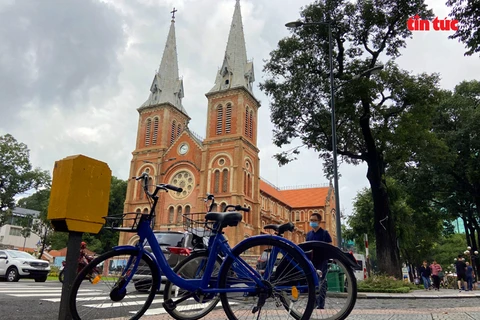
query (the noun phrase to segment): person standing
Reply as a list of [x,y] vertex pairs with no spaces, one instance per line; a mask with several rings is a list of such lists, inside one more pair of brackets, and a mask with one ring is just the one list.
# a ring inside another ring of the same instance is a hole
[[422,279],[422,280],[425,290],[431,290],[431,283],[430,281],[431,269],[429,268],[426,259],[425,261],[424,259],[423,264],[419,269],[419,273]]
[[[327,284],[326,277],[328,269],[328,261],[324,259],[319,255],[316,255],[314,250],[312,260],[314,266],[319,274],[319,281],[321,284],[320,292],[316,299],[316,309],[324,309],[326,292],[327,292]],[[307,233],[306,237],[306,241],[321,241],[331,243],[332,239],[328,231],[320,227],[321,215],[318,213],[313,213],[310,217],[310,227],[313,229]]]
[[474,279],[473,269],[469,262],[466,262],[466,275],[467,287],[468,291],[473,291],[473,277]]
[[[457,279],[459,291],[460,293],[462,290],[462,284],[465,285],[467,279],[466,278],[466,269],[467,267],[461,254],[459,254],[457,260],[455,264],[457,276]],[[467,289],[469,288],[464,287]]]
[[439,290],[440,284],[439,272],[442,271],[442,267],[434,260],[432,264],[430,266],[433,282],[433,287],[436,289],[434,290]]

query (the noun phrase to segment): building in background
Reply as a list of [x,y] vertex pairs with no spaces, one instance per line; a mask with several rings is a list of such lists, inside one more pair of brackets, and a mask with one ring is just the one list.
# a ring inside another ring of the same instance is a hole
[[21,249],[25,248],[25,251],[34,252],[37,248],[37,244],[41,241],[39,236],[31,232],[29,237],[25,238],[21,235],[23,227],[22,224],[22,220],[26,218],[31,217],[33,221],[38,218],[40,213],[39,211],[27,209],[17,207],[12,210],[12,214],[4,225],[0,227],[0,248],[17,249]]
[[[214,194],[220,212],[227,204],[238,204],[251,208],[237,228],[225,228],[225,234],[232,246],[247,237],[260,234],[266,224],[294,221],[298,229],[293,233],[284,235],[296,242],[303,242],[309,229],[309,215],[315,211],[322,215],[322,226],[328,230],[335,242],[335,197],[332,186],[317,187],[283,190],[260,178],[259,151],[257,144],[258,111],[260,104],[253,91],[253,84],[255,80],[253,62],[246,59],[247,55],[239,0],[237,0],[227,42],[224,58],[217,73],[214,85],[206,95],[208,104],[206,138],[201,137],[189,129],[188,125],[191,119],[182,104],[184,95],[183,80],[179,76],[177,57],[174,16],[172,19],[161,63],[152,81],[148,99],[138,108],[139,116],[136,144],[130,167],[130,176],[138,176],[145,172],[149,173],[152,184],[167,183],[182,187],[184,191],[180,193],[170,192],[162,194],[158,204],[155,225],[158,230],[182,230],[182,214],[206,211],[203,199],[207,193]],[[128,184],[125,206],[125,212],[145,212],[149,210],[149,204],[139,183],[131,179]],[[128,233],[121,233],[119,242],[123,244],[136,242],[137,238]]]

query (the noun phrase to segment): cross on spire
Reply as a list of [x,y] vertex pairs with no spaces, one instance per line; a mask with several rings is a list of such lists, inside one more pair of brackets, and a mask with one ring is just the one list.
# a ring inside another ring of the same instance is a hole
[[178,10],[175,9],[175,6],[171,12],[172,14],[172,19],[175,19],[175,14]]

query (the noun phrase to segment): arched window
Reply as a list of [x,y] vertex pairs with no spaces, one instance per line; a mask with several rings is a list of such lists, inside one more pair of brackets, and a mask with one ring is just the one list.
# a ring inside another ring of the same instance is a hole
[[217,135],[220,135],[222,133],[223,129],[223,106],[219,105],[217,111],[217,120],[216,131]]
[[150,144],[150,140],[151,124],[151,119],[147,119],[145,135],[145,146],[151,145]]
[[218,170],[217,169],[214,173],[214,188],[213,193],[219,193],[220,176],[220,171]]
[[149,212],[148,208],[144,208],[143,213],[144,214],[148,214]]
[[136,213],[141,213],[141,209],[139,207],[137,210],[136,208]]
[[214,204],[211,211],[213,212],[217,212],[217,204]]
[[186,215],[190,214],[190,207],[188,204],[185,208],[185,215]]
[[296,211],[295,214],[295,221],[300,221],[300,215],[299,211]]
[[226,207],[226,203],[224,203],[222,202],[220,206],[220,211],[223,212],[224,212],[224,211]]
[[250,113],[249,130],[249,134],[250,138],[253,138],[253,110],[251,110]]
[[249,222],[247,222],[251,225],[253,225],[253,214],[251,208],[251,206],[249,206],[247,207],[251,210],[248,212],[248,216]]
[[183,219],[182,214],[182,208],[183,207],[179,206],[177,208],[177,223],[181,223]]
[[226,116],[225,127],[225,131],[226,133],[230,133],[231,129],[231,120],[232,108],[231,104],[228,104],[226,108]]
[[247,177],[247,173],[248,172],[244,171],[244,193],[246,196],[247,192],[247,182],[248,184]]
[[172,144],[175,139],[175,132],[176,126],[176,122],[175,119],[172,123],[171,134],[170,145]]
[[155,145],[156,145],[157,141],[158,133],[159,120],[158,117],[155,117],[154,120],[153,135],[152,140],[152,144]]
[[227,192],[228,190],[228,170],[226,169],[224,169],[222,173],[222,192]]
[[246,110],[245,125],[245,134],[248,138],[248,134],[249,130],[248,131],[249,125],[249,109],[247,106]]
[[173,223],[174,219],[174,209],[175,208],[171,207],[169,209],[169,221],[167,222],[172,223]]
[[180,136],[181,130],[181,124],[178,124],[177,131],[177,136],[176,137]]

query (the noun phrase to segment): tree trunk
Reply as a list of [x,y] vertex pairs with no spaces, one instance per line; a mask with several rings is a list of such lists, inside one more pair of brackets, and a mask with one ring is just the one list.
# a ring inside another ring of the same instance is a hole
[[399,251],[397,245],[397,240],[395,226],[395,222],[391,214],[391,212],[386,183],[383,178],[383,160],[379,156],[375,156],[371,161],[368,161],[368,168],[367,177],[370,183],[374,206],[374,223],[376,239],[376,249],[379,271],[397,277],[401,280],[401,267]]

